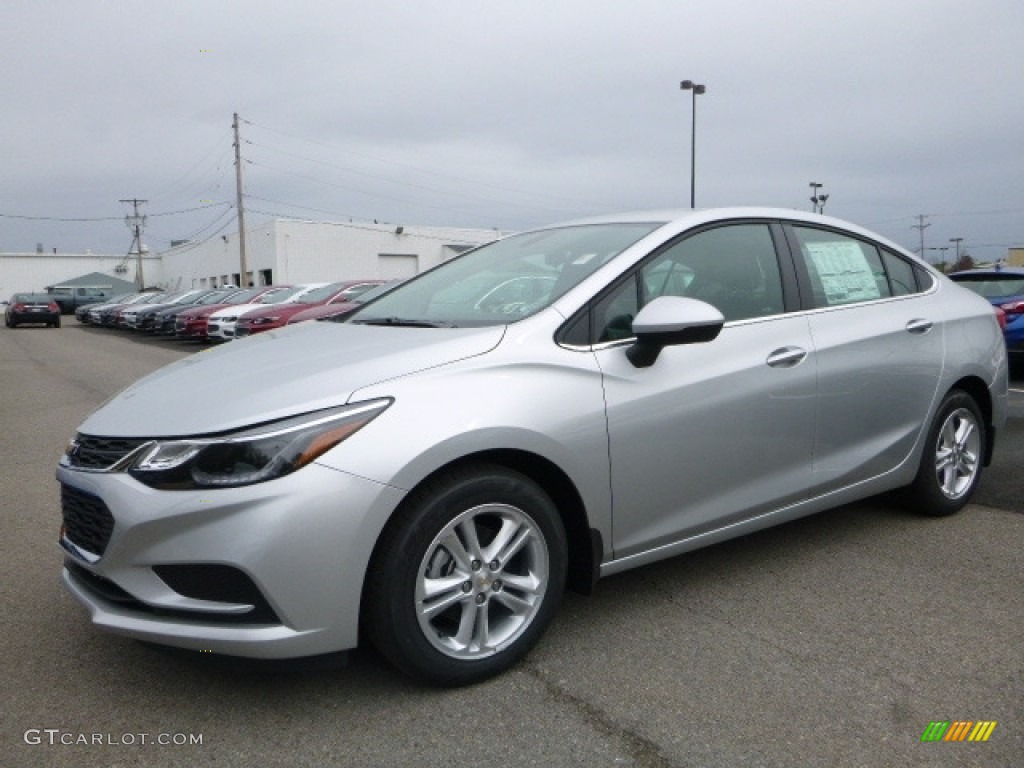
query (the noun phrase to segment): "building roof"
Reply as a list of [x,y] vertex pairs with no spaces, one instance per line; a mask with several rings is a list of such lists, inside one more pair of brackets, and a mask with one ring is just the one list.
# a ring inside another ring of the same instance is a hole
[[57,282],[47,287],[49,290],[53,285],[72,286],[109,286],[118,292],[125,292],[135,290],[136,286],[134,282],[126,281],[110,275],[98,272],[92,272],[77,277]]

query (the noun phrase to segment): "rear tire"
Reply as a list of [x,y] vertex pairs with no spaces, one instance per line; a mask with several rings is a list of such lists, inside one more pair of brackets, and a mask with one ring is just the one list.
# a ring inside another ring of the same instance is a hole
[[479,464],[447,472],[413,492],[382,534],[369,567],[364,604],[364,628],[375,647],[400,670],[421,681],[444,686],[466,685],[490,678],[515,664],[535,645],[552,619],[566,580],[567,546],[563,524],[552,501],[537,484],[522,474],[498,466]]
[[981,411],[974,399],[964,391],[954,389],[946,397],[938,410],[929,430],[917,475],[914,481],[905,491],[906,505],[915,511],[930,516],[947,516],[955,513],[965,506],[978,486],[982,473],[986,441],[985,424]]

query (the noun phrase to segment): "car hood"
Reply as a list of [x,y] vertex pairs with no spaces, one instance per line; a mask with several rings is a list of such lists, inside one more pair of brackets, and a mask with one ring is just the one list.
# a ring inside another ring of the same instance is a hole
[[485,328],[419,328],[368,326],[332,323],[312,323],[263,333],[182,359],[139,380],[95,411],[80,427],[80,433],[108,437],[171,437],[213,434],[346,403],[354,391],[373,384],[486,353],[495,347],[503,336],[504,326]]

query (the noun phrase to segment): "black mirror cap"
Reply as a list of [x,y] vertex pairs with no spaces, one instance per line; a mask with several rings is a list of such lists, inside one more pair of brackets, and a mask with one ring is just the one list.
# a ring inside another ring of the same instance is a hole
[[650,367],[657,359],[662,349],[667,346],[712,342],[719,334],[723,326],[722,322],[716,324],[692,326],[677,330],[655,333],[638,334],[635,344],[625,350],[627,358],[636,368]]

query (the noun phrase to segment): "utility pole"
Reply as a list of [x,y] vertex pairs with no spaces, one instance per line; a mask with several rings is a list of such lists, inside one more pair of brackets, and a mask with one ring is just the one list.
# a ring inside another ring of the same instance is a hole
[[139,206],[147,203],[149,201],[132,198],[134,199],[122,199],[118,202],[132,204],[133,208],[133,213],[125,216],[125,220],[128,227],[133,233],[133,244],[137,258],[137,279],[140,291],[145,288],[145,284],[143,272],[142,249],[142,239],[141,232],[146,220],[145,216],[139,213]]
[[242,168],[240,148],[239,121],[238,113],[234,113],[233,122],[236,175],[237,203],[237,211],[239,238],[240,275],[239,279],[240,287],[248,287],[248,272],[245,237],[243,196],[242,185]]
[[912,225],[911,228],[918,229],[920,236],[920,256],[922,260],[927,261],[925,254],[924,237],[924,230],[932,224],[924,222],[928,215],[922,214],[917,215],[918,225]]

